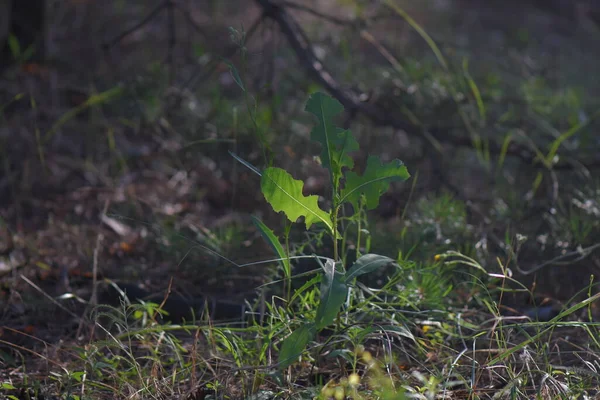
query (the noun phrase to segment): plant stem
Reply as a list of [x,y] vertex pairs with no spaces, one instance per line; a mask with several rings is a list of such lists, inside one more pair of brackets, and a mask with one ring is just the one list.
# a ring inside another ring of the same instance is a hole
[[[284,287],[284,291],[288,305],[291,297],[291,271],[288,269],[284,271],[285,275]],[[289,238],[290,230],[291,232],[292,223],[286,223],[285,236],[285,246],[286,256],[288,260],[288,264],[290,259]]]
[[333,213],[332,217],[333,231],[333,247],[334,253],[333,258],[336,263],[339,259],[338,241],[337,234],[338,216],[340,205],[333,204],[335,205],[332,209],[332,213]]

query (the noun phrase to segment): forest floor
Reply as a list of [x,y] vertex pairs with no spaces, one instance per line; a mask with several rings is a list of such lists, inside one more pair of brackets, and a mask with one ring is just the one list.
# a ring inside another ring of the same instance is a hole
[[[257,4],[242,11],[236,2],[212,2],[210,12],[182,2],[170,10],[169,1],[153,20],[124,35],[119,35],[153,10],[141,0],[124,6],[101,7],[90,2],[74,2],[50,14],[52,36],[48,63],[23,61],[3,71],[0,84],[0,388],[13,398],[394,398],[593,398],[600,386],[598,272],[600,268],[600,189],[597,178],[599,65],[596,43],[600,29],[584,16],[565,16],[527,6],[514,10],[497,4],[476,9],[458,1],[398,2],[410,17],[394,6],[352,6],[353,2],[303,2],[288,9],[311,39],[316,54],[345,92],[360,91],[362,104],[375,106],[394,116],[387,125],[349,107],[337,123],[350,129],[362,147],[355,155],[357,169],[364,169],[368,154],[403,161],[411,175],[410,181],[393,184],[375,210],[347,220],[341,254],[348,270],[360,253],[379,253],[395,262],[357,282],[334,324],[315,334],[295,364],[280,369],[277,357],[289,335],[317,315],[321,278],[307,273],[322,268],[312,259],[294,258],[291,282],[252,217],[257,217],[274,230],[292,256],[333,256],[332,244],[321,231],[291,225],[264,200],[259,177],[231,154],[254,166],[266,167],[263,155],[272,150],[273,162],[304,182],[305,194],[330,195],[329,175],[315,160],[320,148],[309,139],[316,120],[303,110],[311,92],[328,89],[306,66],[272,19],[261,20]],[[128,308],[117,295],[106,300],[112,284],[140,289]],[[213,316],[239,306],[242,319],[223,323]],[[361,30],[343,21],[368,17],[371,25]],[[308,6],[343,22],[305,12]]]

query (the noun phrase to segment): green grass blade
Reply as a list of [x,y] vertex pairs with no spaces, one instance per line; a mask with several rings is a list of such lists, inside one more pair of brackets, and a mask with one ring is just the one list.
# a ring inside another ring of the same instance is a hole
[[386,0],[384,3],[390,8],[404,19],[416,32],[424,39],[435,55],[438,60],[438,62],[442,65],[444,69],[448,70],[448,65],[445,59],[440,50],[437,46],[433,40],[417,22],[410,17],[403,9],[398,6],[391,0]]
[[285,276],[289,277],[291,273],[290,261],[285,252],[281,244],[276,236],[271,229],[266,226],[263,222],[256,217],[252,215],[252,220],[255,226],[261,234],[265,240],[274,251],[280,260],[280,264],[285,272]]
[[551,145],[548,153],[546,157],[546,161],[547,165],[551,165],[553,159],[562,143],[577,133],[582,129],[587,126],[595,119],[600,115],[600,110],[598,110],[590,118],[585,121],[575,125],[561,135],[553,141]]
[[470,75],[468,71],[468,63],[466,59],[463,62],[463,68],[464,74],[470,89],[475,99],[480,117],[483,125],[485,125],[486,121],[486,109],[481,94],[477,85],[473,79]]
[[[488,366],[492,366],[499,362],[504,360],[514,353],[519,351],[525,347],[541,338],[549,331],[556,328],[556,324],[563,318],[587,306],[600,298],[600,293],[598,293],[593,296],[563,311],[547,323],[548,327],[540,331],[540,332],[515,346],[502,353],[488,362]],[[574,323],[579,325],[580,323]]]
[[498,160],[497,165],[497,169],[501,169],[504,163],[510,144],[512,141],[512,133],[509,132],[505,137],[503,142]]
[[229,68],[231,76],[234,80],[235,82],[240,88],[243,92],[246,92],[245,85],[244,87],[243,81],[237,69],[232,62],[226,60],[222,60]]
[[121,95],[124,91],[122,87],[116,87],[91,96],[82,104],[68,111],[60,117],[58,121],[54,124],[48,133],[44,136],[44,144],[48,142],[56,132],[59,129],[66,123],[90,107],[97,106],[108,102]]
[[232,157],[245,166],[257,175],[262,176],[262,174],[259,169],[245,160],[238,156],[230,150],[229,153]]

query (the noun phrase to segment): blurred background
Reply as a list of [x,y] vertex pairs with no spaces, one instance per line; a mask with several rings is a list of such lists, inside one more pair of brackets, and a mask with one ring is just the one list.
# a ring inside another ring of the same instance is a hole
[[[327,194],[328,176],[313,160],[319,149],[309,141],[314,119],[303,109],[310,93],[323,90],[339,100],[347,110],[338,123],[352,131],[362,147],[355,157],[360,169],[369,153],[403,160],[412,176],[409,181],[392,187],[369,218],[370,251],[421,264],[434,264],[434,255],[454,249],[479,261],[488,271],[512,273],[530,292],[505,299],[516,306],[541,300],[562,306],[597,289],[594,278],[600,270],[600,210],[598,113],[600,109],[600,5],[592,0],[500,1],[452,0],[388,1],[338,0],[205,0],[64,0],[0,0],[0,275],[4,304],[12,306],[11,322],[17,326],[35,318],[52,335],[70,329],[57,320],[47,321],[48,305],[23,277],[54,296],[69,292],[88,297],[92,275],[139,283],[151,291],[163,291],[172,276],[174,289],[188,297],[205,294],[243,300],[252,296],[254,288],[279,276],[274,265],[235,266],[273,257],[249,218],[256,214],[281,235],[285,221],[262,199],[258,177],[231,157],[230,151],[259,168],[265,168],[265,154],[306,184],[306,193]],[[293,232],[296,254],[329,254],[330,248],[300,228]]]

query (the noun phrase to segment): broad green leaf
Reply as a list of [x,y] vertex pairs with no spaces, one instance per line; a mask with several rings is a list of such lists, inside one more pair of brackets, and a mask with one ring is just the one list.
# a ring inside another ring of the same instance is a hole
[[353,205],[355,212],[359,209],[359,203],[362,196],[364,195],[367,209],[371,210],[377,208],[380,196],[388,190],[390,181],[406,181],[410,176],[405,165],[400,160],[396,159],[386,164],[382,164],[378,156],[369,156],[364,174],[360,176],[356,173],[351,171],[346,174],[346,180],[344,188],[341,192],[341,198],[340,203],[349,202]]
[[374,254],[367,254],[360,257],[348,270],[345,277],[345,281],[349,282],[353,279],[361,275],[369,273],[396,261],[388,257],[382,255]]
[[307,345],[315,335],[316,331],[314,323],[306,323],[296,330],[284,340],[279,355],[279,368],[282,369],[286,368],[295,362],[305,349]]
[[329,169],[332,180],[332,184],[337,185],[342,174],[342,168],[345,167],[352,169],[354,164],[353,160],[348,153],[359,149],[359,145],[348,130],[344,130],[336,127],[333,122],[333,118],[344,110],[342,104],[335,99],[319,92],[312,95],[309,99],[306,105],[305,110],[315,115],[318,119],[318,123],[311,132],[311,139],[320,143],[322,148],[320,157],[323,167]]
[[321,161],[324,168],[331,169],[331,162],[334,150],[332,147],[334,138],[337,133],[337,129],[333,122],[333,118],[338,114],[342,113],[344,109],[340,102],[320,92],[311,95],[304,110],[315,115],[318,119],[318,123],[311,132],[311,139],[321,144],[322,148],[321,157]]
[[291,270],[290,265],[290,261],[285,252],[281,244],[276,236],[271,229],[266,226],[263,222],[256,217],[252,216],[252,220],[255,226],[279,258],[279,261],[287,276],[289,276]]
[[344,275],[336,270],[334,260],[327,260],[324,266],[324,272],[320,288],[321,292],[320,301],[315,320],[316,327],[319,330],[333,323],[347,297],[348,287],[344,281]]
[[348,153],[359,150],[359,146],[349,130],[345,130],[338,128],[333,141],[334,145],[333,147],[334,151],[332,155],[331,165],[332,178],[337,188],[340,179],[343,175],[343,168],[345,167],[351,170],[354,166],[354,160],[350,157]]
[[334,231],[329,214],[318,207],[318,195],[303,196],[302,190],[304,183],[300,180],[294,180],[291,175],[281,168],[269,167],[263,173],[261,179],[261,189],[265,198],[276,212],[284,212],[289,220],[293,223],[297,221],[299,217],[304,216],[307,230],[314,223],[322,223],[326,225],[332,235]]

